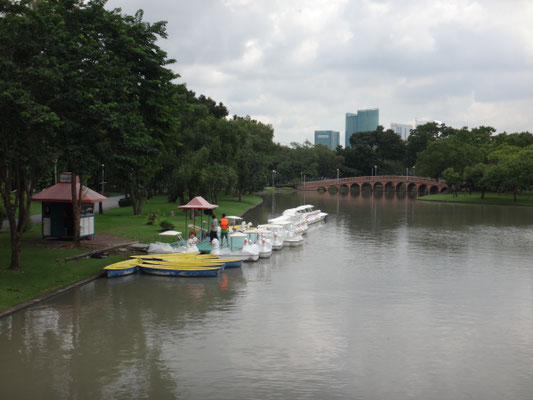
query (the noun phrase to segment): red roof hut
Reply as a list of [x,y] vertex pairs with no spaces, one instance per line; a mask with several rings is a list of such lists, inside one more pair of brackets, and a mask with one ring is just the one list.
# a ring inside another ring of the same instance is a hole
[[[42,234],[43,238],[52,237],[73,237],[73,231],[72,198],[71,185],[72,173],[68,172],[60,173],[60,182],[46,189],[32,197],[32,201],[42,201]],[[82,186],[82,204],[80,226],[80,238],[94,238],[94,203],[107,201],[106,197],[84,186]],[[76,176],[76,189],[79,193],[79,178]]]

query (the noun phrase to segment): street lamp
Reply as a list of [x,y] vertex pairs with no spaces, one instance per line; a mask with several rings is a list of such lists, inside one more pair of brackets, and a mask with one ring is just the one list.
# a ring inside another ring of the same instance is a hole
[[274,175],[276,172],[276,170],[272,170],[272,187],[276,186],[275,185],[274,180]]
[[413,173],[412,171],[412,176],[415,176],[415,166],[413,166],[412,169]]
[[336,169],[337,173],[337,182],[339,179],[339,169],[338,168]]
[[102,189],[101,190],[101,194],[104,195],[104,183],[105,185],[104,176],[104,170],[105,164],[103,163],[101,164],[102,170],[102,178],[101,185]]
[[[105,185],[104,176],[104,168],[105,166],[103,162],[101,165],[102,169],[102,173],[101,188],[101,194],[104,195],[104,183]],[[103,214],[103,207],[102,202],[99,202],[99,214]]]
[[303,181],[303,172],[300,172],[301,180],[302,183]]
[[377,168],[378,168],[376,164],[374,167],[375,168],[375,172],[374,176],[377,177]]

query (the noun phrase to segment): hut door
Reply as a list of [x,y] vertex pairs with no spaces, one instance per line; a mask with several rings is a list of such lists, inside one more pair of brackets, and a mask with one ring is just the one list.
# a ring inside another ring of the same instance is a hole
[[64,224],[63,217],[63,211],[66,205],[59,203],[57,204],[50,204],[51,226],[51,237],[60,237],[64,236]]

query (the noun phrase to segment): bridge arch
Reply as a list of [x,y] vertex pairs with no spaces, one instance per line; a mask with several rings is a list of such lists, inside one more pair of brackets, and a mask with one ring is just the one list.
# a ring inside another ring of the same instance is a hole
[[426,184],[422,184],[418,186],[418,195],[425,195],[428,190],[428,188]]
[[429,192],[431,194],[438,194],[439,192],[439,190],[437,186],[434,185],[430,187]]
[[349,191],[352,192],[359,192],[361,191],[361,187],[358,183],[354,183],[349,186]]
[[361,191],[373,191],[373,187],[371,183],[367,182],[364,182],[361,186]]
[[387,192],[394,192],[396,190],[395,186],[393,182],[389,181],[388,183],[387,181],[384,187],[384,190]]
[[407,189],[406,184],[403,182],[398,182],[395,187],[395,191],[398,192],[405,192]]

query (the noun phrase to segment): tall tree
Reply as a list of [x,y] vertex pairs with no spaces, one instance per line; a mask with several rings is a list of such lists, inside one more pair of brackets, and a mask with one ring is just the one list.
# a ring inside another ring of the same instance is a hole
[[4,0],[0,2],[0,121],[0,191],[9,223],[11,246],[11,254],[10,269],[19,269],[22,236],[29,222],[29,209],[33,192],[36,182],[48,172],[52,165],[51,154],[55,154],[54,143],[55,130],[61,125],[58,117],[44,100],[43,85],[50,80],[55,80],[54,71],[58,66],[57,61],[44,58],[42,37],[47,28],[39,21],[37,13],[23,1],[19,3]]

